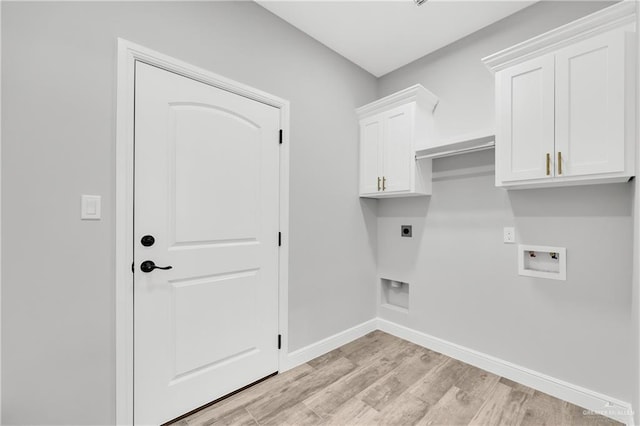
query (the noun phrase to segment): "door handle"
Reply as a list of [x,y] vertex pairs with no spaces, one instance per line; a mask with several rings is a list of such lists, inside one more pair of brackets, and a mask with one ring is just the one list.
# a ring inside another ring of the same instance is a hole
[[381,185],[381,180],[379,176],[377,179],[377,189],[379,192],[381,188],[380,183]]
[[550,174],[550,154],[548,153],[546,153],[546,175],[549,176]]
[[172,269],[172,266],[166,266],[164,267],[156,266],[154,262],[150,260],[145,260],[140,266],[140,268],[142,272],[149,273],[156,269],[164,270],[168,270]]
[[382,190],[385,191],[386,189],[386,177],[383,176],[382,181]]
[[557,155],[558,161],[558,174],[560,175],[563,173],[562,168],[562,155],[560,151],[559,150]]

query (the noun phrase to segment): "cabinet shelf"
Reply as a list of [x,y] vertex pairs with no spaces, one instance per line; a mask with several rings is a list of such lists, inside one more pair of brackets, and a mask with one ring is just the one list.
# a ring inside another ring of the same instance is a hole
[[495,144],[495,135],[493,131],[487,130],[485,131],[471,133],[441,140],[436,145],[416,150],[416,160],[439,158],[461,154],[494,148]]

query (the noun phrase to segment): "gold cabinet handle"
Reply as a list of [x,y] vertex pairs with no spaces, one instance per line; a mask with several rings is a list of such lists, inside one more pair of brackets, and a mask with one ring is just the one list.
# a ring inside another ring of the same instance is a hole
[[549,176],[550,174],[550,154],[548,153],[546,153],[546,175]]
[[382,190],[385,191],[386,189],[386,177],[383,176],[382,181]]
[[380,191],[381,189],[381,179],[379,176],[377,179],[377,190]]
[[558,151],[558,174],[561,175],[562,173],[562,155],[560,151]]

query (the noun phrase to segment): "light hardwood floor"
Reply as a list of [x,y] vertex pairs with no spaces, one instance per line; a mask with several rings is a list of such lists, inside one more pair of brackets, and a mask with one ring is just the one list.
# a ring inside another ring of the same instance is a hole
[[382,332],[375,331],[353,342],[291,370],[273,377],[198,412],[174,424],[178,426],[199,425],[448,425],[616,425],[621,424],[605,417],[586,414],[584,409]]

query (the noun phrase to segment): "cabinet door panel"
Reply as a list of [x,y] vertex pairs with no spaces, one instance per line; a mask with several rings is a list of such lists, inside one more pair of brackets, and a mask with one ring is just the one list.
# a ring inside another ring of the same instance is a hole
[[556,54],[556,150],[562,153],[562,175],[572,176],[624,171],[625,161],[624,121],[625,49],[625,35],[623,31],[617,31],[592,38],[563,49]]
[[410,191],[412,186],[411,178],[414,172],[415,164],[415,156],[413,150],[413,134],[414,128],[413,123],[414,105],[411,104],[398,107],[391,110],[385,114],[384,124],[385,130],[384,145],[384,154],[383,175],[385,179],[385,192],[404,191]]
[[378,192],[378,178],[382,176],[382,152],[383,123],[381,116],[375,116],[360,122],[360,153],[361,157],[360,162],[360,194],[370,194]]
[[497,101],[498,126],[496,141],[496,156],[498,180],[512,181],[543,178],[547,176],[547,153],[550,158],[549,170],[551,175],[553,170],[554,135],[554,59],[551,54],[518,65],[500,72],[498,76]]

